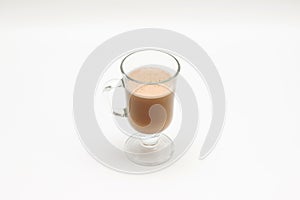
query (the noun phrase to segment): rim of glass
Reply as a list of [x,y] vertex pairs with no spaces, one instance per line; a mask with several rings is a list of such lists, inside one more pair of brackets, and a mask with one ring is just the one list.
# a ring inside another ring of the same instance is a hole
[[[127,78],[130,80],[140,84],[146,84],[151,85],[156,84],[165,83],[177,77],[180,71],[181,67],[179,62],[176,57],[169,53],[165,51],[160,49],[150,48],[143,48],[145,49],[140,49],[133,52],[132,52],[125,57],[122,61],[120,65],[120,69],[122,74]],[[136,53],[144,51],[150,51],[148,50],[153,51],[157,51],[165,54],[171,57],[176,61],[177,65],[177,69],[176,73],[175,73],[169,78],[161,81],[155,82],[145,82],[137,80],[134,79],[127,75],[123,68],[124,61],[131,56]]]

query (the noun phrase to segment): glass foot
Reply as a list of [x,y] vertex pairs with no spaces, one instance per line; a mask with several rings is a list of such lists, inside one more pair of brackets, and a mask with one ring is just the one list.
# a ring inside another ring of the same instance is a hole
[[138,135],[136,135],[129,137],[125,143],[125,152],[128,158],[133,162],[140,165],[148,166],[152,166],[161,164],[167,161],[172,157],[174,149],[174,145],[172,140],[167,136],[163,134],[158,134],[160,135],[157,135],[145,138],[146,137],[138,137]]

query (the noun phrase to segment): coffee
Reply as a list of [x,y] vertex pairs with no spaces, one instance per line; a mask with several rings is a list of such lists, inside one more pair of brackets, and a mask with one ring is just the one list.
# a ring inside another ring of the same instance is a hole
[[[136,130],[142,133],[150,134],[157,133],[162,131],[168,127],[172,119],[173,111],[173,104],[174,94],[171,87],[162,81],[167,80],[171,77],[169,73],[164,70],[160,68],[154,67],[141,67],[131,72],[129,75],[130,78],[137,81],[130,81],[133,83],[128,83],[127,87],[127,91],[128,109],[129,113],[128,117],[131,124]],[[141,84],[146,83],[148,84]]]

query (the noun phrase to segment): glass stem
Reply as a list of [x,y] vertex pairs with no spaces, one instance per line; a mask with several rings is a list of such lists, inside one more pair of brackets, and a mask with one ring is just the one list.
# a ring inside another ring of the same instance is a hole
[[141,144],[146,147],[148,148],[152,148],[155,147],[158,143],[160,136],[160,134],[155,134],[155,135],[150,137],[141,139]]

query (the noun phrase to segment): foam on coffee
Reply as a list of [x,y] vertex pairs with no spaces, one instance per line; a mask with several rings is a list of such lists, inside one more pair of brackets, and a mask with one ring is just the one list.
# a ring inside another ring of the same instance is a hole
[[[132,71],[129,75],[129,77],[140,82],[147,83],[154,83],[166,80],[170,78],[172,76],[167,72],[159,68],[153,67],[142,67]],[[133,83],[132,85],[132,89],[131,93],[132,93],[137,96],[145,98],[159,98],[170,94],[171,90],[168,88],[167,84],[152,84],[154,85],[148,84],[139,84]]]

